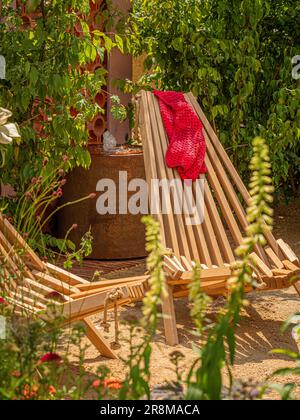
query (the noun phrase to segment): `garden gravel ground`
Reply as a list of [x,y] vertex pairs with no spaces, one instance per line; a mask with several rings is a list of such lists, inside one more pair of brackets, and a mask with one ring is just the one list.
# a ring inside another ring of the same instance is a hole
[[[285,348],[295,351],[300,350],[300,343],[296,343],[290,331],[283,334],[279,332],[283,322],[294,312],[300,312],[300,298],[292,287],[287,290],[249,294],[248,299],[250,304],[243,312],[237,332],[237,353],[234,371],[236,377],[245,380],[252,378],[261,383],[277,369],[293,365],[286,357],[269,353],[272,349]],[[187,299],[176,300],[176,310],[180,344],[176,348],[165,345],[163,326],[160,322],[157,334],[153,343],[152,370],[151,385],[160,384],[175,379],[174,370],[168,356],[175,350],[182,352],[185,357],[182,363],[182,369],[186,371],[195,359],[195,353],[192,347],[195,339],[192,333],[193,327],[189,314]],[[277,237],[281,237],[288,242],[300,257],[300,199],[289,205],[282,205],[276,209],[276,224],[275,233]],[[90,346],[87,351],[85,365],[88,372],[95,372],[99,366],[106,365],[111,371],[111,377],[122,380],[125,372],[122,360],[107,360],[100,356],[94,347]],[[122,348],[118,351],[121,356],[127,358],[129,346],[126,341],[129,337],[129,328],[124,325],[121,329],[121,338]],[[141,315],[141,305],[138,304],[129,308],[122,308],[120,318],[124,319],[129,314],[139,319]],[[209,316],[213,318],[223,303],[222,297],[211,305]],[[110,332],[103,334],[109,341],[113,341],[113,326]],[[101,316],[97,316],[93,318],[97,326],[101,329]],[[137,268],[132,271],[124,270],[124,276],[139,273]],[[277,382],[291,382],[293,377],[286,377],[283,381],[281,377]],[[75,361],[76,349],[71,347],[70,351]],[[269,396],[275,398],[275,393]]]

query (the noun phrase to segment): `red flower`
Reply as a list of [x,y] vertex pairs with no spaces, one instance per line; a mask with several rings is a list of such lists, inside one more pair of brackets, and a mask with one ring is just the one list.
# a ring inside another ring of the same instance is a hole
[[47,353],[39,359],[39,360],[38,364],[47,363],[59,363],[63,360],[62,359],[57,353],[48,352],[50,353]]
[[38,387],[35,385],[30,386],[29,384],[25,384],[23,389],[22,391],[22,395],[25,396],[21,399],[29,400],[34,398],[37,397],[38,393]]
[[121,389],[122,385],[121,385],[120,381],[119,381],[115,379],[110,379],[106,378],[103,382],[103,385],[105,388],[117,390]]
[[56,392],[56,388],[52,385],[50,385],[49,388],[49,394],[51,395],[55,395],[57,391]]
[[92,387],[96,389],[100,387],[101,383],[101,381],[99,380],[95,380],[92,385]]
[[120,381],[117,380],[112,378],[105,378],[102,382],[99,380],[95,380],[92,385],[92,387],[96,389],[102,386],[105,388],[110,389],[117,390],[121,389],[122,385],[121,385]]
[[11,373],[11,377],[12,376],[16,378],[20,378],[21,376],[21,372],[16,370],[17,371],[12,371]]
[[7,304],[6,300],[4,298],[0,297],[0,305],[2,305],[6,306]]

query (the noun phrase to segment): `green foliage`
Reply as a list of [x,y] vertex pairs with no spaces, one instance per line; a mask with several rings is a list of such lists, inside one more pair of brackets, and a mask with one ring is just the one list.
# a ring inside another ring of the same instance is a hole
[[[14,224],[18,232],[27,240],[28,244],[42,256],[54,259],[58,255],[63,254],[67,257],[66,264],[66,268],[71,268],[73,260],[81,261],[84,255],[86,257],[91,254],[91,244],[92,240],[90,232],[84,236],[80,249],[76,250],[74,245],[68,238],[71,231],[77,227],[76,225],[71,226],[64,239],[58,239],[52,236],[47,232],[51,231],[51,223],[56,213],[63,208],[90,199],[94,199],[94,193],[78,198],[77,200],[60,205],[59,200],[63,194],[62,188],[66,184],[65,171],[62,167],[58,169],[52,170],[48,162],[45,164],[39,177],[33,177],[29,186],[24,194],[19,197],[17,203],[8,201],[5,212],[12,216],[11,220]],[[61,165],[67,169],[70,166],[68,161]]]
[[35,11],[35,23],[29,25],[21,18],[20,6],[16,10],[10,7],[11,0],[4,0],[2,4],[0,27],[0,54],[6,58],[6,81],[0,85],[0,102],[13,111],[15,121],[19,124],[22,138],[7,148],[7,163],[0,176],[1,182],[11,184],[20,194],[24,193],[32,177],[41,174],[44,159],[49,159],[53,169],[59,166],[64,155],[69,158],[69,169],[78,166],[89,167],[91,157],[85,147],[88,141],[88,134],[85,123],[102,110],[93,101],[94,96],[106,83],[106,69],[99,68],[94,74],[84,68],[95,60],[98,54],[103,62],[106,54],[117,44],[108,35],[97,30],[92,32],[84,19],[89,12],[90,4],[89,0],[46,1],[42,0],[27,2],[27,11]]
[[0,108],[0,168],[3,168],[5,164],[6,150],[7,145],[12,143],[13,139],[17,138],[17,139],[21,138],[17,127],[14,123],[8,122],[8,120],[12,115],[12,114],[9,110],[2,108]]
[[[120,389],[120,384],[116,381],[109,379],[109,369],[100,367],[94,374],[87,374],[84,368],[87,347],[83,340],[86,331],[81,324],[72,324],[66,336],[64,326],[66,319],[59,315],[54,302],[50,302],[44,312],[44,317],[37,317],[24,309],[16,308],[10,299],[12,295],[5,292],[4,284],[16,280],[13,276],[9,275],[4,271],[5,265],[2,260],[0,268],[0,315],[6,319],[5,337],[0,338],[0,400],[56,400],[69,399],[78,400],[86,398],[87,393],[89,398],[100,399],[116,397],[116,389]],[[69,351],[71,345],[77,350],[76,370],[72,369],[74,362],[69,360]],[[49,314],[56,314],[54,319]],[[61,345],[63,339],[64,349]],[[19,267],[21,272],[23,267]]]
[[[283,355],[295,363],[293,367],[282,368],[275,371],[272,376],[271,379],[275,378],[279,376],[284,377],[292,375],[300,378],[300,353],[295,352],[288,349],[276,349],[271,352],[274,354]],[[282,400],[289,400],[294,399],[294,391],[300,388],[300,381],[296,382],[289,382],[283,385],[275,383],[267,383],[265,388],[275,390],[281,396]],[[300,337],[300,313],[296,313],[289,318],[284,324],[282,328],[282,332],[286,331],[292,326],[292,334],[294,339],[299,343]]]
[[[246,236],[241,246],[237,249],[236,253],[239,259],[233,269],[232,277],[228,282],[229,294],[225,310],[221,311],[214,326],[209,327],[205,343],[199,350],[199,359],[191,368],[188,377],[187,399],[218,400],[222,398],[222,370],[226,365],[231,379],[230,366],[234,364],[235,354],[235,331],[239,320],[241,308],[248,303],[244,300],[245,286],[256,286],[252,278],[252,269],[249,263],[256,264],[250,259],[256,245],[265,245],[265,239],[264,234],[270,231],[272,220],[271,216],[272,212],[268,205],[272,200],[273,187],[270,186],[270,165],[267,146],[262,138],[256,138],[253,142],[254,155],[250,167],[253,173],[250,186],[251,199],[247,214],[247,218],[250,224],[246,232]],[[203,298],[198,291],[198,304],[194,300],[194,314],[198,320],[196,324],[201,336],[203,332]],[[193,299],[197,276],[197,269],[191,290],[191,296]],[[195,304],[200,308],[195,311]]]
[[300,54],[299,47],[300,27],[295,23],[300,21],[300,3],[292,0],[274,0],[270,1],[254,0],[167,0],[162,2],[158,0],[134,0],[132,10],[127,29],[129,50],[136,55],[147,52],[146,69],[156,72],[157,85],[162,88],[186,91],[191,91],[198,96],[205,111],[234,162],[247,180],[250,175],[249,170],[252,138],[257,135],[263,136],[269,145],[275,186],[296,191],[300,170],[300,81],[292,78],[292,57]]

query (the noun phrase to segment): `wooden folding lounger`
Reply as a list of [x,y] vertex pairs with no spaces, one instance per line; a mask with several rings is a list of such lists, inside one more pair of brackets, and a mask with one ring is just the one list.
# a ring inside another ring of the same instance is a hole
[[146,291],[148,276],[133,279],[105,280],[98,283],[91,283],[49,263],[44,263],[34,252],[8,221],[0,213],[0,262],[5,283],[0,283],[0,290],[7,301],[22,315],[34,315],[44,318],[49,316],[49,304],[54,305],[54,313],[63,318],[63,322],[67,325],[75,321],[81,321],[85,324],[87,336],[103,356],[111,358],[117,358],[116,353],[111,349],[109,344],[89,318],[93,315],[104,311],[106,304],[108,309],[113,305],[106,303],[110,293],[117,293],[116,297],[118,305],[123,305],[143,298]]
[[[227,281],[231,274],[230,266],[235,260],[234,249],[242,243],[243,235],[248,225],[245,209],[249,203],[250,195],[199,105],[192,94],[186,94],[185,98],[192,106],[202,122],[207,146],[206,164],[208,171],[206,177],[202,176],[204,184],[204,215],[203,222],[196,225],[190,225],[186,223],[185,216],[174,211],[174,200],[171,201],[171,211],[167,214],[160,214],[156,216],[161,226],[162,239],[166,248],[171,248],[173,255],[165,259],[165,267],[168,278],[169,289],[170,293],[163,306],[167,342],[175,345],[178,341],[173,298],[180,297],[188,295],[188,285],[191,280],[194,261],[200,262],[202,267],[202,283],[204,291],[211,295],[223,295],[227,293]],[[147,182],[150,188],[152,179],[180,180],[178,172],[167,167],[165,163],[165,157],[168,146],[168,140],[163,123],[158,102],[154,94],[142,91],[139,102],[139,123],[143,146]],[[293,284],[300,295],[300,284],[295,282],[299,277],[300,270],[298,258],[290,248],[282,239],[277,240],[269,232],[266,236],[266,247],[257,246],[253,255],[256,262],[254,271],[257,281],[260,285],[259,290],[268,290],[286,288]],[[176,187],[171,189],[172,199],[181,192]],[[193,203],[195,206],[195,187],[193,187]]]

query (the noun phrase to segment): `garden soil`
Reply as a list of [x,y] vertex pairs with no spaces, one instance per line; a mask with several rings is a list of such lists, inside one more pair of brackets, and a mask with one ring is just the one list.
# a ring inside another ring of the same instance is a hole
[[[290,315],[296,312],[300,312],[300,298],[292,286],[289,290],[248,294],[249,306],[243,311],[237,332],[237,354],[234,369],[235,377],[246,380],[252,378],[258,382],[262,382],[277,369],[294,365],[284,356],[271,354],[272,349],[284,348],[296,351],[300,349],[300,343],[296,343],[291,334],[291,330],[285,333],[280,332],[282,324]],[[188,303],[186,299],[176,300],[176,313],[180,344],[174,348],[165,344],[163,326],[161,321],[153,345],[152,365],[151,369],[152,373],[151,385],[163,384],[175,378],[174,368],[170,360],[170,354],[175,350],[180,351],[184,356],[181,366],[183,371],[187,371],[195,359],[193,325],[189,316]],[[290,204],[277,206],[275,214],[275,236],[286,240],[300,257],[300,198]],[[88,372],[96,372],[99,367],[106,365],[111,371],[111,377],[122,380],[126,371],[123,360],[111,360],[101,357],[95,348],[89,345],[89,341],[85,339],[86,343],[89,347],[86,353],[85,367]],[[121,326],[121,349],[117,351],[122,358],[126,358],[129,352],[129,328],[125,325]],[[123,321],[130,316],[139,319],[141,315],[141,304],[121,309],[120,317]],[[209,317],[213,318],[224,303],[223,298],[219,298],[210,306]],[[141,265],[133,269],[123,271],[125,277],[143,273],[145,267]],[[112,321],[111,331],[103,334],[111,343],[114,339],[114,330]],[[293,377],[289,376],[284,378],[277,378],[276,381],[281,383],[293,381]],[[102,330],[101,326],[102,316],[100,315],[93,318],[96,325]],[[70,351],[75,364],[77,349],[71,346]],[[270,394],[268,398],[276,398],[276,394]],[[120,277],[114,273],[109,278]]]

